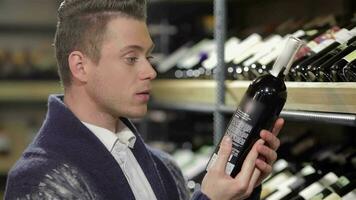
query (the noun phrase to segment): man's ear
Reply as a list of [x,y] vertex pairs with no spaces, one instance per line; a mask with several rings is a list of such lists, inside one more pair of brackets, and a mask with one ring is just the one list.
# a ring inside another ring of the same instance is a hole
[[88,68],[87,64],[88,64],[86,56],[81,52],[79,51],[72,51],[68,57],[68,60],[69,66],[73,79],[76,79],[82,82],[86,82],[88,78]]

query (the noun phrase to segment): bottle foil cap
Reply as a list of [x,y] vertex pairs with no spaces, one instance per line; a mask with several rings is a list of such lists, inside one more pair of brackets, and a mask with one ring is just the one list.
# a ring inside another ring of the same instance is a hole
[[272,70],[270,72],[273,76],[277,77],[283,73],[283,75],[287,75],[291,66],[293,61],[296,54],[304,43],[304,42],[297,38],[292,36],[289,36],[286,41],[285,45],[273,66]]

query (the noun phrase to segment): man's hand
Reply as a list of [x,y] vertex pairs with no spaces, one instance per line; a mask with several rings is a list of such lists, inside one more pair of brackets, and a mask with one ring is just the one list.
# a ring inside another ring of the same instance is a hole
[[254,144],[247,156],[240,171],[235,178],[233,178],[225,173],[226,164],[228,161],[232,148],[232,141],[228,136],[224,136],[218,153],[218,157],[213,165],[209,169],[202,182],[202,192],[208,196],[212,200],[235,200],[244,199],[250,196],[255,187],[259,185],[272,171],[272,166],[277,157],[276,151],[280,144],[280,140],[276,137],[283,126],[285,120],[281,119],[278,119],[275,124],[272,133],[263,129],[260,134],[261,138]]
[[284,120],[280,117],[275,123],[273,128],[272,133],[263,129],[260,133],[261,140],[259,144],[258,145],[257,150],[259,154],[258,158],[256,161],[256,165],[258,169],[259,169],[261,174],[257,182],[257,186],[258,185],[271,173],[273,164],[276,160],[277,158],[277,154],[276,152],[280,145],[280,141],[277,137],[284,124]]

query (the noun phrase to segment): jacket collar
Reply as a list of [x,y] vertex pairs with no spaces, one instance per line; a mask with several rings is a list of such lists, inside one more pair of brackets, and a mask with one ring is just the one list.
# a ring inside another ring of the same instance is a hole
[[[63,102],[63,95],[50,95],[48,103],[48,112],[44,123],[34,144],[62,157],[62,159],[68,161],[81,169],[85,169],[89,178],[98,186],[100,191],[105,191],[104,195],[111,199],[135,199],[123,172],[110,153],[94,134],[90,132],[70,110],[66,106]],[[153,190],[158,200],[167,199],[167,194],[156,166],[142,139],[136,129],[128,119],[124,118],[120,118],[132,131],[136,136],[136,144],[133,153],[150,183]]]

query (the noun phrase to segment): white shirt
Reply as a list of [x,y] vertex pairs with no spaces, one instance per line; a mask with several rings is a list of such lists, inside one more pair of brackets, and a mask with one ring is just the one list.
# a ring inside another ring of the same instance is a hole
[[136,139],[136,137],[129,128],[122,123],[124,127],[120,132],[114,133],[107,129],[91,124],[84,122],[82,122],[104,145],[113,156],[121,168],[127,180],[134,195],[136,200],[157,200],[151,186],[131,150],[134,146]]

